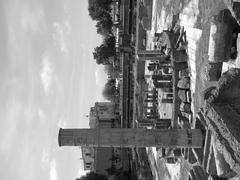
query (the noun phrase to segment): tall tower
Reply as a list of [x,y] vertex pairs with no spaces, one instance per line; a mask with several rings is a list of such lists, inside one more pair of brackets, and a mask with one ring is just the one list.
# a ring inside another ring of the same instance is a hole
[[81,146],[104,147],[191,147],[198,148],[202,147],[203,139],[201,130],[197,129],[173,129],[169,130],[161,129],[150,129],[152,130],[138,128],[134,129],[126,128],[107,128],[85,129],[64,129],[60,128],[58,138],[59,146]]

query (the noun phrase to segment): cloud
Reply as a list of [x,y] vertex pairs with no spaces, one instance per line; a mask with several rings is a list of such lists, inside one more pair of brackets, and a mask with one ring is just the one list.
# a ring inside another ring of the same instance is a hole
[[49,93],[50,87],[52,83],[53,79],[53,68],[51,63],[49,59],[49,56],[45,55],[43,57],[41,66],[42,66],[40,75],[41,77],[42,84],[45,92],[48,93]]
[[49,174],[50,176],[50,180],[57,180],[57,174],[56,165],[56,161],[54,158],[50,163],[50,170]]
[[69,52],[68,51],[68,47],[66,37],[67,39],[67,35],[71,32],[71,26],[69,22],[70,21],[65,20],[63,23],[55,22],[53,24],[54,32],[52,36],[53,40],[54,40],[55,44],[59,46],[61,51],[65,53]]
[[65,21],[63,25],[66,31],[66,34],[69,34],[70,33],[72,28],[69,21],[65,20]]
[[102,88],[103,88],[105,83],[106,83],[108,77],[107,76],[103,69],[103,66],[98,66],[96,69],[95,73],[95,77],[96,85]]
[[34,32],[38,32],[44,29],[46,25],[45,26],[45,21],[44,19],[45,15],[42,7],[38,5],[31,6],[27,5],[26,4],[22,11],[20,22],[23,29],[28,30],[28,29]]
[[95,77],[96,85],[99,85],[100,83],[100,81],[98,77],[98,68],[95,72]]
[[67,121],[63,119],[61,119],[57,122],[57,126],[60,128],[65,128],[67,124]]
[[67,16],[71,16],[71,9],[67,3],[65,2],[64,1],[63,10],[64,8],[64,12]]
[[95,75],[96,89],[97,101],[105,101],[105,98],[103,97],[102,92],[106,83],[108,78],[106,74],[103,69],[103,66],[99,66],[96,68]]
[[41,108],[40,107],[37,111],[38,118],[40,121],[44,121],[46,119],[46,115],[45,114]]
[[[14,140],[17,136],[17,120],[21,114],[22,110],[21,104],[17,101],[15,99],[11,99],[7,102],[5,111],[3,115],[4,117],[4,121],[1,122],[1,131],[0,135],[1,135],[0,147],[0,151],[5,152],[9,152],[14,144]],[[7,128],[7,132],[6,130]]]
[[41,161],[43,165],[44,166],[48,165],[50,161],[49,153],[48,150],[44,149],[43,150],[41,160]]

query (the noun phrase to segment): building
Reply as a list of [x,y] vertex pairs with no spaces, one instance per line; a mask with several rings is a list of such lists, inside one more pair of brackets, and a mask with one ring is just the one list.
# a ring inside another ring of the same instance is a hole
[[[89,122],[90,128],[107,128],[118,127],[119,125],[118,116],[118,112],[114,103],[108,102],[96,102],[94,106],[90,108],[89,117]],[[86,147],[82,147],[82,156],[84,164],[84,169],[94,171],[98,173],[106,175],[108,173],[105,169],[111,166],[110,158],[112,157],[112,152],[111,148],[100,148]]]
[[[114,147],[82,147],[82,151],[83,155],[82,155],[84,162],[84,169],[93,171],[99,174],[108,175],[113,172],[110,171],[113,169],[120,170],[124,169],[128,169],[129,165],[128,167],[127,149],[120,148]],[[89,122],[90,128],[115,128],[120,127],[119,114],[119,104],[110,102],[96,102],[94,106],[90,108],[89,117]]]
[[81,147],[82,154],[82,158],[84,163],[84,168],[85,172],[87,170],[92,171],[94,168],[94,148],[90,147]]
[[89,122],[90,128],[97,128],[110,127],[118,127],[119,125],[119,112],[118,108],[116,104],[111,102],[96,102],[94,107],[91,107],[90,109],[89,118]]
[[119,23],[120,17],[119,6],[119,2],[117,1],[113,2],[112,2],[110,7],[111,9],[110,16],[111,14],[112,21],[114,25],[120,24]]

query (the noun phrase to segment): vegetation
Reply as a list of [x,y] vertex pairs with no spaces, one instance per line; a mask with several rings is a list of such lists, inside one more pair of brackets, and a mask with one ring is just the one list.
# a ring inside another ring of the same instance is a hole
[[94,20],[99,20],[105,17],[103,16],[105,15],[111,11],[110,6],[112,2],[112,0],[100,0],[102,1],[96,0],[88,0],[89,6],[88,8],[90,17]]
[[96,0],[89,0],[89,5],[88,9],[90,17],[94,20],[97,21],[96,28],[97,26],[97,33],[101,34],[99,35],[107,36],[112,35],[112,31],[111,31],[113,23],[112,22],[111,16],[110,14],[111,10],[110,6],[112,2],[111,0],[100,0],[102,1]]
[[116,80],[114,79],[108,79],[107,83],[106,83],[104,88],[103,91],[103,95],[106,99],[110,101],[114,101],[116,92],[116,88],[115,86]]
[[114,69],[113,65],[111,64],[107,65],[104,66],[104,71],[106,74],[110,76],[110,75],[114,73],[115,70]]
[[99,46],[94,49],[93,56],[96,61],[97,64],[109,64],[108,58],[114,56],[115,56],[116,52],[115,45],[115,37],[113,36],[112,29],[113,24],[112,19],[110,14],[111,10],[111,6],[112,0],[100,0],[102,1],[96,0],[88,0],[89,5],[88,9],[90,17],[95,21],[97,21],[96,25],[97,31],[97,33],[103,36],[103,43]]
[[[111,16],[111,3],[115,0],[88,0],[89,5],[88,8],[89,14],[92,19],[92,20],[96,21],[96,27],[97,33],[101,35],[103,37],[103,41],[102,44],[96,47],[93,52],[93,57],[96,61],[97,64],[101,64],[105,65],[106,68],[104,68],[106,73],[111,76],[112,75],[114,71],[111,60],[109,59],[115,59],[116,54],[115,41],[115,37],[113,36],[112,29],[113,24]],[[116,92],[115,81],[116,80],[111,78],[113,77],[110,77],[105,86],[103,90],[103,95],[106,99],[110,101],[114,101]]]
[[110,64],[109,59],[110,57],[114,57],[116,55],[115,42],[115,38],[113,36],[105,38],[103,44],[102,44],[94,49],[93,56],[96,61],[97,64],[102,64],[107,65],[105,64]]
[[101,19],[97,22],[96,26],[97,30],[97,33],[105,37],[114,35],[112,33],[112,29],[113,23],[110,15],[109,13],[104,16],[106,17]]

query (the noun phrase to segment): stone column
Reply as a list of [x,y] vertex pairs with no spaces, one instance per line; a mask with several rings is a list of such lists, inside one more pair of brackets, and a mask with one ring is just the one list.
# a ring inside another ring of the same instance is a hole
[[138,122],[138,127],[153,127],[154,125],[154,123],[150,122],[140,122],[142,121]]
[[158,115],[150,115],[146,117],[149,119],[155,119],[159,118]]
[[162,99],[161,102],[164,103],[173,103],[173,99]]
[[192,147],[195,148],[201,148],[203,143],[203,139],[201,130],[197,129],[171,129],[167,130],[159,129],[151,129],[151,130],[139,128],[104,128],[102,129],[99,128],[95,129],[60,129],[59,131],[58,140],[59,146],[80,146],[103,147],[159,147],[182,148]]
[[168,129],[171,125],[171,119],[158,119],[156,123],[156,127],[162,129]]
[[173,88],[171,87],[169,88],[163,88],[163,91],[166,92],[173,93]]
[[172,75],[152,75],[152,79],[154,80],[161,81],[168,81],[172,80]]
[[154,81],[153,83],[156,89],[157,88],[172,88],[173,84],[172,86],[172,82],[162,82]]
[[171,126],[171,122],[157,122],[156,125],[157,128],[160,129],[167,129]]
[[158,92],[155,90],[151,90],[147,91],[143,91],[148,94],[157,95]]
[[144,102],[149,103],[153,103],[157,101],[157,99],[145,99]]
[[151,95],[147,94],[146,98],[148,99],[151,98],[149,99],[157,98],[157,94],[153,94]]
[[140,61],[152,60],[156,60],[161,63],[170,63],[170,57],[171,56],[162,54],[162,52],[158,50],[140,50],[142,51],[138,51],[138,56]]
[[138,123],[139,126],[137,127],[141,127],[154,126],[156,122],[156,120],[155,119],[141,119],[143,120],[139,120]]
[[144,106],[144,109],[147,110],[153,110],[157,108],[154,106]]

